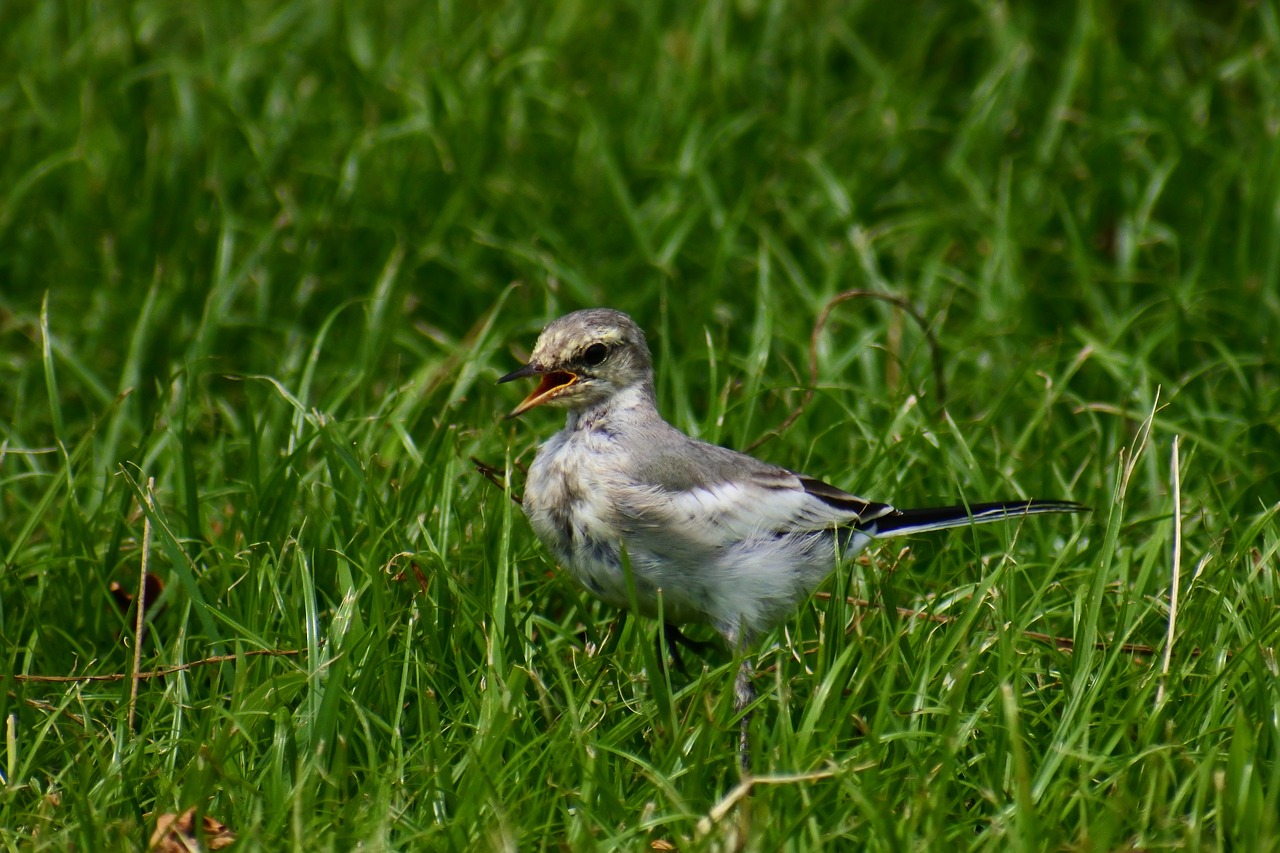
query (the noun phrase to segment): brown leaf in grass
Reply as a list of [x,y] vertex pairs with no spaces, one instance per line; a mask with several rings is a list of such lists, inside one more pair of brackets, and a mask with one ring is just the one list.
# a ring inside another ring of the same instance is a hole
[[[159,599],[164,590],[164,584],[160,577],[149,572],[146,576],[145,590],[145,608],[144,615],[150,615],[154,605]],[[135,600],[135,592],[128,590],[117,582],[113,581],[109,587],[109,592],[117,607],[126,614],[130,612]]]
[[200,837],[195,830],[195,816],[196,810],[193,806],[181,814],[167,813],[160,815],[156,821],[156,827],[149,841],[148,850],[154,853],[200,853],[206,849],[212,851],[225,849],[236,840],[236,836],[222,823],[207,815],[202,818],[201,832],[206,846],[201,846]]
[[417,583],[424,596],[430,596],[428,579],[419,567],[417,563],[412,563],[411,567]]

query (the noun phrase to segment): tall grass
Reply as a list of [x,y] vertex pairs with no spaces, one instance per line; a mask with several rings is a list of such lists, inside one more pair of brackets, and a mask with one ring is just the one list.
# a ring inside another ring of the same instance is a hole
[[[1280,228],[1280,22],[1272,5],[781,4],[521,4],[257,2],[184,6],[142,2],[11,4],[0,9],[0,710],[0,838],[6,849],[143,849],[159,815],[193,808],[226,824],[245,849],[714,849],[1274,849],[1280,846],[1280,713],[1278,579]],[[850,287],[904,296],[928,318],[941,346],[945,399],[923,333],[893,305],[864,299],[841,304],[814,343],[818,381],[801,417],[754,452],[874,498],[909,505],[1027,495],[1083,500],[1096,512],[922,538],[857,559],[761,647],[753,787],[738,787],[729,653],[713,654],[682,672],[655,666],[653,623],[619,618],[562,577],[508,496],[474,470],[477,457],[516,495],[537,442],[559,427],[551,413],[500,422],[516,397],[494,386],[555,314],[601,303],[629,311],[651,335],[663,411],[685,431],[740,449],[775,431],[808,390],[811,331],[825,304]],[[131,613],[147,523],[162,593],[149,607],[135,705]],[[1176,620],[1169,608],[1176,522],[1182,562]],[[1173,500],[1173,437],[1181,440],[1179,501]]]

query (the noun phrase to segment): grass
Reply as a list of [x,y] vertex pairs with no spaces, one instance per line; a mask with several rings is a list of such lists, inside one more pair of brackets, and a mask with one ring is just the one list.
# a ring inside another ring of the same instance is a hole
[[[271,2],[196,5],[103,3],[7,4],[0,13],[0,709],[0,840],[6,850],[143,849],[158,815],[193,808],[228,825],[245,849],[783,849],[1280,849],[1280,681],[1277,665],[1280,255],[1275,199],[1280,191],[1280,22],[1271,4],[1039,5],[709,4],[383,4]],[[654,624],[618,618],[561,577],[512,502],[472,469],[472,455],[511,473],[558,426],[553,412],[501,423],[521,392],[494,386],[553,315],[598,303],[630,311],[651,335],[663,411],[686,431],[740,449],[773,432],[805,394],[810,331],[827,301],[850,287],[904,296],[928,318],[944,352],[945,402],[920,331],[892,305],[859,299],[837,307],[817,345],[817,391],[800,419],[754,452],[868,496],[906,505],[1027,495],[1084,500],[1096,512],[919,538],[858,559],[762,646],[754,740],[759,785],[739,790],[727,652],[680,672],[654,671]],[[163,594],[149,613],[142,669],[192,666],[141,681],[132,731],[129,694],[132,666],[132,623],[110,588],[136,589],[146,525]],[[1181,518],[1181,584],[1166,672],[1175,518]],[[1180,438],[1180,500],[1173,500],[1173,437]]]

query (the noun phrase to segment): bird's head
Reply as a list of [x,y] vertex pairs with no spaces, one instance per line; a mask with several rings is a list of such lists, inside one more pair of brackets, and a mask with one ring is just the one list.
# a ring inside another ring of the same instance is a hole
[[536,389],[506,417],[513,418],[532,408],[544,404],[579,410],[598,404],[631,387],[652,382],[652,362],[643,332],[626,314],[610,309],[599,308],[577,311],[554,320],[544,328],[536,343],[529,363],[499,379],[499,383],[535,376],[541,378]]

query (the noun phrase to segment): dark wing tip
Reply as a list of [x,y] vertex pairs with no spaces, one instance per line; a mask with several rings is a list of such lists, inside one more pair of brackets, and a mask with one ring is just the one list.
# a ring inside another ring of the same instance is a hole
[[797,475],[801,486],[805,492],[832,507],[856,516],[862,521],[873,519],[894,511],[890,505],[865,500],[814,478]]

